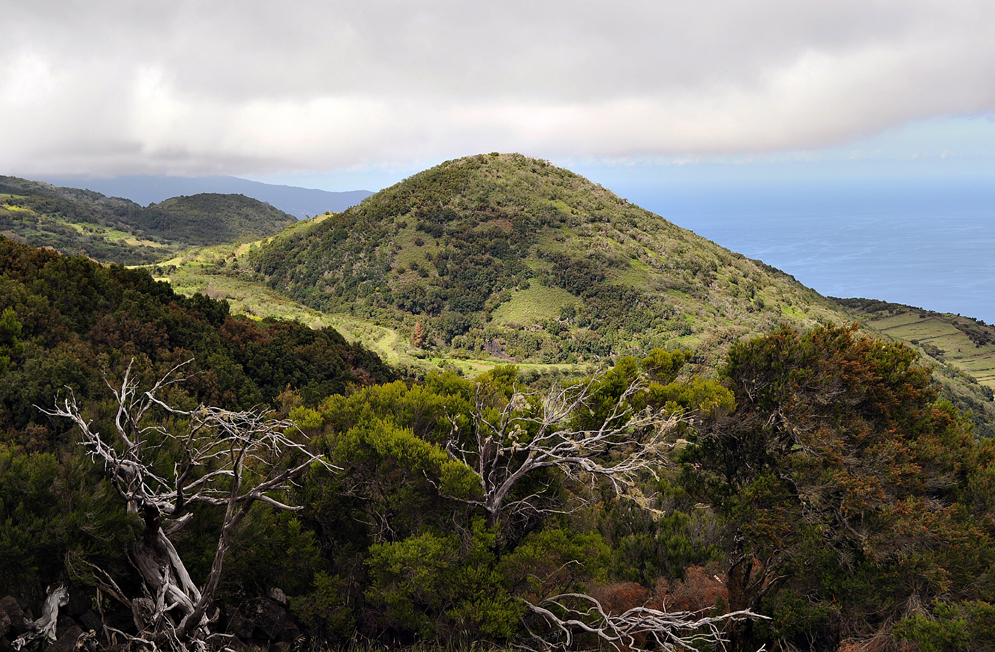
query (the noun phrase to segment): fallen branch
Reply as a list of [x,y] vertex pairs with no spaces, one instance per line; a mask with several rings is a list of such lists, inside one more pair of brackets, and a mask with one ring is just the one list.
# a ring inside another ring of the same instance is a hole
[[12,643],[15,650],[20,650],[32,641],[43,638],[50,642],[57,641],[56,630],[59,608],[68,604],[69,594],[64,585],[60,584],[53,587],[49,587],[47,595],[43,605],[41,617],[30,623],[30,630],[19,637]]
[[574,642],[577,634],[589,634],[597,637],[599,644],[606,644],[618,652],[649,652],[653,650],[675,651],[680,650],[700,650],[702,645],[716,646],[722,650],[728,641],[724,633],[724,625],[730,622],[769,618],[747,610],[733,612],[717,616],[704,616],[702,612],[679,611],[669,612],[643,607],[632,608],[618,615],[608,613],[598,600],[585,594],[570,593],[551,597],[536,605],[524,601],[529,610],[543,619],[550,627],[550,631],[544,634],[529,630],[533,639],[543,649],[568,649]]

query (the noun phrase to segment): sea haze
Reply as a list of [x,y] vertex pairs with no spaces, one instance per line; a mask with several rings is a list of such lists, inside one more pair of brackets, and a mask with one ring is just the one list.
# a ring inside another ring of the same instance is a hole
[[373,193],[365,190],[338,192],[263,183],[229,176],[185,177],[158,175],[130,175],[107,178],[65,177],[46,177],[40,180],[59,186],[89,189],[108,196],[122,197],[143,205],[160,202],[173,197],[203,193],[241,194],[265,202],[300,219],[330,211],[339,212],[358,203]]
[[700,185],[669,186],[633,200],[677,224],[732,250],[785,271],[823,295],[847,298],[858,297],[878,299],[995,322],[995,302],[991,299],[995,280],[995,185],[988,179],[949,179],[927,183],[906,181],[876,184],[848,182],[795,184],[791,189],[772,185],[747,188],[706,188]]

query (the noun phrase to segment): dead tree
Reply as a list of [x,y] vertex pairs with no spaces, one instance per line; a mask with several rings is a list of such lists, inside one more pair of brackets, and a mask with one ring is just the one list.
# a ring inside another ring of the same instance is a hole
[[639,381],[631,382],[609,407],[605,418],[593,428],[578,427],[576,416],[588,411],[603,374],[596,374],[583,383],[566,387],[556,387],[544,394],[517,393],[498,411],[496,419],[486,419],[488,398],[478,385],[475,402],[474,426],[469,443],[462,438],[455,419],[451,419],[452,432],[446,448],[450,455],[466,464],[477,477],[481,488],[481,498],[456,499],[483,508],[489,526],[496,526],[503,513],[534,507],[531,496],[507,502],[512,489],[526,476],[541,469],[555,467],[568,478],[593,480],[599,478],[609,482],[619,494],[634,486],[640,473],[656,474],[656,469],[666,463],[663,454],[674,446],[665,438],[682,417],[649,408],[637,411],[630,404],[643,387]]
[[29,631],[18,637],[12,644],[14,650],[20,650],[30,643],[38,639],[43,639],[47,642],[52,643],[56,641],[56,631],[59,608],[69,603],[69,593],[64,585],[60,584],[49,588],[42,609],[42,616],[29,623]]
[[[446,448],[451,456],[467,465],[478,478],[481,491],[480,498],[455,498],[483,509],[489,526],[497,526],[502,514],[536,508],[537,494],[509,499],[516,484],[540,469],[554,467],[567,477],[579,481],[605,480],[619,495],[635,487],[641,474],[657,477],[657,470],[668,464],[665,455],[675,444],[667,438],[684,416],[648,407],[637,411],[632,405],[645,386],[638,380],[629,383],[607,406],[601,405],[604,416],[588,427],[580,426],[601,398],[597,396],[604,374],[599,372],[581,384],[554,388],[546,393],[517,393],[488,420],[488,397],[479,385],[476,393],[473,434],[462,440],[456,420],[451,418],[452,432]],[[594,597],[573,593],[551,597],[534,604],[524,600],[529,611],[544,621],[548,629],[540,632],[530,628],[531,640],[543,650],[571,647],[578,633],[585,633],[620,652],[651,650],[693,650],[705,646],[722,648],[727,639],[723,629],[730,623],[764,617],[747,610],[713,616],[692,612],[668,612],[639,606],[618,615],[608,613]]]
[[707,616],[700,612],[670,612],[644,607],[631,608],[620,614],[613,614],[605,610],[599,601],[587,595],[574,593],[556,596],[545,600],[536,605],[526,603],[530,611],[541,618],[549,629],[542,632],[531,631],[533,640],[541,644],[542,649],[567,649],[572,646],[578,636],[588,635],[597,639],[597,645],[606,644],[618,652],[648,652],[652,650],[675,651],[679,650],[724,649],[728,640],[724,630],[729,623],[746,620],[770,619],[747,610],[728,613],[717,616]]
[[[139,635],[134,641],[154,647],[172,646],[178,649],[201,648],[211,636],[208,614],[235,531],[257,501],[282,510],[299,510],[275,497],[290,488],[289,483],[315,463],[330,466],[290,436],[294,426],[290,421],[272,419],[264,408],[235,412],[209,406],[183,411],[160,399],[166,388],[182,380],[177,373],[187,363],[179,364],[147,391],[140,390],[130,363],[118,388],[105,380],[117,403],[113,434],[100,433],[91,426],[71,390],[52,410],[41,410],[50,416],[71,419],[81,432],[80,443],[95,462],[102,463],[106,475],[131,512],[140,515],[144,528],[130,555],[142,578],[145,596],[127,598],[106,572],[96,573],[101,590],[131,609]],[[196,505],[209,505],[225,511],[209,576],[200,587],[192,579],[170,539],[192,516],[190,509]],[[171,470],[154,469],[151,460],[155,447],[173,442],[180,452]],[[156,414],[174,421],[167,429],[165,418],[153,419]]]

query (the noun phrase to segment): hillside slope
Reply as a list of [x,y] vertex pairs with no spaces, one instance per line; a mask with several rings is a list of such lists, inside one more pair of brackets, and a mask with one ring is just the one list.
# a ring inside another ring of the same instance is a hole
[[976,378],[985,361],[957,366],[924,343],[887,328],[854,306],[820,296],[782,272],[729,251],[634,205],[570,172],[518,155],[489,155],[451,161],[389,188],[346,212],[302,220],[277,235],[258,242],[192,250],[163,263],[157,268],[179,291],[228,298],[235,311],[255,316],[291,316],[315,324],[330,324],[404,368],[420,374],[427,365],[451,364],[472,374],[509,361],[540,370],[571,372],[576,364],[601,364],[619,355],[644,352],[655,347],[691,349],[700,372],[716,369],[733,340],[769,332],[783,323],[804,331],[819,322],[860,322],[867,333],[915,345],[959,409],[972,411],[978,434],[995,436],[995,408],[987,378]]
[[257,200],[238,194],[201,193],[196,195],[176,197],[151,205],[136,217],[136,224],[148,232],[170,236],[183,242],[195,245],[207,245],[250,240],[272,235],[297,222],[295,217]]
[[17,241],[34,246],[50,246],[66,254],[86,255],[99,261],[126,264],[149,263],[191,246],[200,246],[254,239],[274,234],[297,221],[294,217],[256,200],[239,195],[200,195],[176,198],[154,205],[144,207],[125,199],[105,196],[93,191],[60,187],[14,177],[0,177],[0,232]]
[[586,362],[659,346],[694,349],[703,364],[714,365],[729,343],[745,335],[766,332],[781,322],[807,328],[821,320],[847,320],[834,304],[779,271],[729,251],[630,203],[576,174],[524,156],[491,154],[449,161],[372,196],[358,206],[275,239],[230,263],[226,270],[259,280],[311,307],[385,322],[402,329],[418,346],[458,356],[541,362]]
[[[165,283],[155,282],[146,271],[114,265],[102,266],[84,258],[21,245],[0,236],[0,440],[48,433],[52,422],[34,406],[52,406],[57,395],[69,386],[81,401],[105,394],[104,373],[121,373],[131,359],[145,377],[160,377],[176,364],[192,360],[184,369],[190,377],[183,388],[200,402],[232,409],[277,404],[277,397],[287,390],[298,390],[305,401],[316,402],[331,393],[345,391],[348,386],[393,380],[393,373],[375,354],[345,341],[333,328],[314,330],[296,322],[256,321],[229,314],[229,305],[203,295],[181,296]],[[26,446],[42,445],[25,440],[16,442]]]
[[971,411],[975,416],[974,420],[977,433],[988,438],[995,435],[995,326],[971,318],[936,312],[905,305],[865,299],[836,299],[868,331],[881,338],[904,342],[919,351],[923,363],[934,367],[934,377],[944,386],[944,397],[952,401],[963,411]]

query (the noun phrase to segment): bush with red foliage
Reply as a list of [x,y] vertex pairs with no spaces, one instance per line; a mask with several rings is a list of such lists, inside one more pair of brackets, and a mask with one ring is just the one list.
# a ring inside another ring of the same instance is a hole
[[668,582],[664,577],[658,580],[652,603],[647,606],[663,611],[691,611],[695,612],[708,610],[723,611],[728,604],[728,590],[721,578],[718,564],[710,564],[706,567],[693,566],[686,569],[684,581]]

